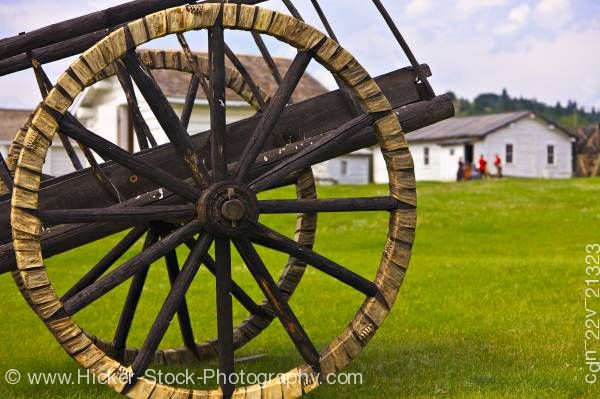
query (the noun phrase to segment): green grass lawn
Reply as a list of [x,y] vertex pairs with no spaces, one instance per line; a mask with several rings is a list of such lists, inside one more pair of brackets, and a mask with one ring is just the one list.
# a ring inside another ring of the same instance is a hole
[[[410,268],[393,311],[371,343],[346,371],[363,373],[364,385],[339,385],[318,388],[310,398],[420,398],[443,397],[468,398],[599,398],[600,388],[584,383],[583,325],[585,312],[583,301],[585,244],[600,241],[600,179],[574,179],[557,181],[527,180],[480,181],[457,184],[419,183],[419,225]],[[85,385],[57,386],[7,385],[2,378],[6,369],[15,368],[24,372],[77,372],[77,366],[61,349],[20,296],[9,275],[0,276],[0,313],[2,324],[0,343],[0,398],[108,398],[119,397],[106,387]],[[386,214],[321,214],[319,221],[316,250],[369,278],[374,277],[386,235]],[[290,303],[317,347],[322,348],[346,325],[363,299],[357,293],[314,270],[309,270]],[[275,323],[241,351],[239,355],[265,354],[261,360],[239,364],[245,371],[284,372],[301,362],[279,323]],[[52,259],[47,264],[58,291],[63,292],[119,238],[113,237]],[[216,335],[214,277],[202,269],[187,296],[197,340],[208,339]],[[164,264],[153,265],[129,343],[140,345],[161,304],[169,286]],[[83,327],[102,337],[111,339],[127,288],[125,284],[76,317]],[[385,195],[385,186],[320,186],[320,197]],[[233,276],[257,301],[261,296],[238,256],[233,256]],[[289,235],[293,230],[294,217],[263,217],[261,221]],[[280,273],[286,257],[269,252],[260,251],[273,274]],[[165,347],[181,345],[177,329],[171,328],[161,346]],[[293,195],[292,190],[272,194],[287,199]],[[234,310],[236,321],[246,316],[238,306]],[[590,304],[600,311],[600,302]]]

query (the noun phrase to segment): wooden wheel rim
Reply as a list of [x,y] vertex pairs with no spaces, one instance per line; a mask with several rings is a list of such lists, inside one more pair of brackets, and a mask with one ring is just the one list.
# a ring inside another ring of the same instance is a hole
[[[172,364],[213,359],[217,354],[216,344],[217,339],[198,343],[194,353],[186,347],[158,350],[154,358],[154,364]],[[143,63],[151,70],[166,70],[184,72],[193,75],[194,71],[183,52],[175,51],[149,50],[140,50],[138,53]],[[269,312],[264,315],[252,314],[235,327],[234,338],[234,347],[238,350],[261,333],[273,320]],[[290,257],[280,277],[279,286],[284,288],[286,296],[291,296],[297,287],[306,269],[306,265],[295,258]],[[226,84],[228,88],[238,95],[256,110],[261,109],[258,102],[239,72],[232,68],[226,66]],[[314,244],[316,227],[316,214],[305,214],[298,214],[296,229],[295,241],[310,247]],[[15,171],[20,153],[25,146],[25,137],[30,126],[33,114],[17,133],[9,148],[7,160],[7,165],[11,174]],[[297,178],[296,191],[299,199],[316,199],[316,190],[314,178],[310,169]],[[101,349],[110,356],[115,354],[113,343],[97,337],[84,329],[84,333]],[[88,83],[87,87],[116,75],[114,64],[109,64]],[[23,296],[30,302],[19,272],[14,270],[12,276]],[[138,349],[127,347],[124,352],[123,359],[125,363],[129,363],[134,359]],[[204,75],[208,76],[207,58],[195,55],[197,63]],[[268,96],[261,89],[261,94],[266,103]],[[260,306],[264,308],[267,304],[266,299]]]
[[[365,300],[345,330],[320,353],[319,378],[300,378],[313,370],[306,363],[264,384],[237,388],[233,396],[243,397],[247,394],[298,397],[314,389],[323,382],[322,377],[339,371],[361,352],[383,322],[395,300],[409,261],[416,223],[416,193],[412,158],[396,115],[378,86],[361,65],[349,53],[319,31],[287,15],[254,6],[230,4],[204,4],[178,7],[155,13],[128,24],[136,46],[166,34],[213,27],[223,6],[223,26],[229,29],[252,30],[274,36],[298,49],[309,50],[320,44],[314,55],[316,60],[345,82],[364,111],[375,118],[374,126],[385,159],[390,180],[390,195],[399,200],[414,207],[393,210],[390,214],[388,236],[375,282],[380,294]],[[105,354],[90,340],[70,317],[50,319],[62,306],[49,281],[42,258],[40,242],[41,221],[24,210],[32,206],[23,196],[36,199],[40,173],[47,150],[58,127],[58,121],[49,113],[39,106],[32,120],[33,127],[26,134],[26,146],[19,158],[15,179],[11,212],[12,233],[19,271],[33,308],[67,352],[82,366],[101,376],[132,373],[129,369]],[[93,76],[115,60],[125,55],[127,48],[124,29],[120,28],[83,54],[89,67],[79,59],[70,66],[84,83],[92,80]],[[66,112],[72,101],[61,93],[69,93],[71,98],[83,89],[63,74],[56,85],[43,103],[62,115]],[[160,385],[141,377],[127,393],[130,397],[147,399],[150,395],[188,397],[192,391]],[[221,390],[207,391],[196,390],[192,393],[198,397],[219,397]],[[126,385],[111,379],[111,384],[117,392],[122,392]],[[27,192],[20,187],[24,183],[33,190]]]

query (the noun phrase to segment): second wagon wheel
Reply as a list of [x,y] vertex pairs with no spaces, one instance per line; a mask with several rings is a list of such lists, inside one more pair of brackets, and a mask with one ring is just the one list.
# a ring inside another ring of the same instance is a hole
[[[192,75],[189,92],[196,98],[199,82],[195,82],[196,72],[209,81],[208,59],[189,52],[184,52],[153,50],[138,50],[140,61],[151,71],[165,70],[180,72],[184,75]],[[210,359],[217,356],[216,339],[198,343],[194,342],[189,316],[185,309],[179,316],[185,346],[179,348],[159,349],[154,356],[154,363],[160,364],[165,363],[171,364]],[[250,312],[250,316],[234,329],[234,346],[237,350],[254,338],[268,326],[274,317],[266,302],[257,305],[244,291],[241,287],[236,285],[233,289],[233,295]],[[62,296],[63,301],[92,282],[94,277],[98,277],[114,263],[121,254],[146,234],[148,239],[152,239],[151,232],[144,226],[139,226],[130,231],[128,235],[116,245],[109,255],[102,258],[98,264],[73,287]],[[242,75],[232,67],[225,66],[225,86],[245,101],[259,112],[269,100],[267,94],[257,86],[251,88]],[[85,334],[101,349],[128,364],[135,359],[139,349],[126,347],[128,325],[123,323],[112,341],[104,340],[85,330]],[[286,297],[292,295],[304,273],[306,264],[291,255],[279,280],[278,285]],[[294,240],[309,248],[313,245],[316,226],[316,215],[312,213],[298,213]],[[31,126],[32,115],[22,128],[18,131],[8,151],[7,164],[10,171],[14,173],[21,150],[25,147],[25,138],[27,131]],[[316,189],[312,172],[309,168],[297,176],[295,182],[298,199],[316,199]],[[115,63],[109,65],[89,83],[87,87],[117,75],[117,67]],[[144,135],[138,137],[139,147],[156,146],[156,140],[148,128],[143,126]],[[132,87],[123,87],[127,92],[130,108],[138,113],[139,107]],[[176,253],[169,253],[165,258],[169,274],[173,275],[177,258]],[[15,270],[13,277],[22,293],[29,299],[19,272]],[[172,226],[164,224],[160,226],[154,225],[152,229],[160,229],[164,235],[171,230]],[[214,262],[208,255],[202,262],[214,272]],[[191,107],[183,106],[188,112],[182,112],[182,117],[188,120],[181,123],[186,125],[189,120]],[[119,78],[126,86],[128,77],[120,72]],[[187,98],[188,105],[193,105],[195,101]],[[187,42],[182,38],[182,44],[188,49]],[[144,284],[138,284],[137,288],[141,289]],[[136,123],[145,124],[142,119]],[[144,270],[142,277],[148,271]]]
[[[162,397],[298,397],[325,382],[325,376],[339,371],[361,352],[387,316],[394,302],[408,265],[415,228],[416,196],[412,158],[396,115],[374,80],[346,50],[317,30],[292,17],[255,6],[209,3],[169,9],[150,15],[112,33],[74,62],[36,112],[27,134],[16,172],[11,217],[17,264],[30,304],[64,348],[79,364],[100,376],[121,376],[109,381],[115,390],[135,398]],[[58,298],[48,277],[40,247],[41,219],[60,220],[93,217],[105,220],[123,218],[123,212],[101,209],[75,211],[53,210],[37,211],[40,169],[53,136],[59,130],[173,193],[184,205],[161,204],[154,207],[127,207],[125,217],[146,221],[149,210],[171,222],[180,222],[172,232],[137,256],[108,273],[66,300]],[[169,135],[176,153],[193,175],[193,181],[186,181],[137,157],[121,152],[91,132],[78,128],[66,114],[74,96],[107,65],[120,58],[124,63]],[[213,242],[216,256],[218,349],[219,369],[226,377],[218,390],[206,391],[170,387],[153,382],[143,376],[172,320],[184,302],[184,298]],[[73,320],[72,316],[139,272],[151,260],[187,243],[192,249],[131,366],[125,365],[98,348]],[[194,145],[134,52],[136,46],[165,34],[208,28],[212,91],[210,163],[201,163],[201,146]],[[231,292],[232,287],[231,244],[236,248],[305,363],[263,384],[236,388],[228,377],[234,374],[234,355]],[[255,125],[251,136],[231,138],[224,120],[224,29],[250,30],[273,36],[299,50],[281,85]],[[314,251],[299,244],[261,223],[259,216],[272,213],[385,211],[390,213],[386,244],[375,280],[370,281]],[[256,194],[284,183],[292,174],[328,157],[346,138],[349,131],[371,127],[375,132],[384,156],[390,181],[388,196],[372,198],[346,198],[311,200],[257,200]],[[255,248],[256,244],[294,256],[367,297],[347,327],[325,347],[317,349],[273,279]],[[307,143],[295,142],[289,154],[282,149],[268,154],[270,136],[295,86],[313,58],[344,82],[365,113]],[[230,147],[240,141],[244,142],[243,150],[233,154]],[[262,164],[259,154],[266,160],[278,159],[275,164]]]

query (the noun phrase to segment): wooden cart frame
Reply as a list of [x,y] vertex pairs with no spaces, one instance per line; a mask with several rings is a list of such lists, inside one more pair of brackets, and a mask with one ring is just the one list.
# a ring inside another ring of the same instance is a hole
[[[0,200],[0,273],[12,272],[20,291],[62,346],[79,364],[101,376],[121,376],[110,383],[117,391],[135,398],[151,397],[298,397],[310,391],[347,365],[371,339],[391,309],[408,266],[416,227],[416,191],[414,167],[404,134],[454,115],[450,98],[435,95],[428,81],[429,67],[419,64],[380,1],[372,0],[412,65],[374,79],[340,44],[317,0],[311,1],[328,34],[307,25],[290,0],[284,2],[292,16],[255,6],[262,1],[219,2],[136,1],[0,41],[0,76],[32,67],[44,99],[16,135],[6,162],[0,160],[0,175],[5,193]],[[154,383],[142,377],[151,363],[202,361],[217,356],[220,370],[225,376],[235,373],[234,351],[256,336],[277,317],[305,362],[266,384],[239,388],[225,379],[217,390],[205,391],[169,387]],[[375,280],[371,281],[312,250],[318,212],[387,211],[390,216],[387,240]],[[316,348],[288,303],[307,265],[364,294],[366,299],[346,328],[322,350]],[[310,166],[375,144],[381,148],[389,176],[389,195],[383,197],[318,199]],[[116,74],[126,95],[140,152],[131,154],[87,129],[68,110],[84,88]],[[59,298],[47,274],[44,259],[127,229],[125,237],[65,294]],[[150,264],[164,257],[171,282],[171,289],[141,349],[127,348],[127,338]],[[218,338],[199,345],[194,339],[185,294],[202,264],[216,275]],[[104,341],[79,327],[71,317],[119,285],[132,279],[113,342]],[[224,29],[249,31],[280,87],[270,97],[261,91],[235,53],[224,42]],[[331,71],[341,89],[295,104],[290,100],[293,92],[312,59]],[[152,69],[172,69],[190,73],[190,86],[182,114],[177,116],[151,74]],[[68,175],[48,178],[41,174],[45,156],[55,136],[59,136],[77,171]],[[255,303],[231,278],[231,247],[236,248],[266,298],[262,304]],[[198,89],[205,91],[210,107],[211,131],[190,136],[186,131]],[[259,111],[254,117],[227,126],[225,119],[225,88],[230,88]],[[271,36],[296,48],[298,52],[284,77],[277,68],[261,35]],[[259,214],[298,214],[297,233],[293,240],[259,222]],[[274,280],[255,249],[257,244],[291,256],[278,283]],[[170,143],[158,145],[139,109],[134,82],[168,137]],[[177,35],[182,48],[179,53],[138,50],[144,43],[170,34]],[[208,60],[201,59],[190,50],[185,32],[206,29],[209,39]],[[53,85],[43,71],[42,64],[83,52]],[[159,349],[160,342],[176,313],[184,344],[183,348]],[[295,183],[298,199],[285,200],[257,200],[257,193]],[[111,270],[120,256],[145,234],[144,251]],[[250,312],[249,318],[235,328],[232,319],[232,296]],[[191,249],[180,270],[175,250],[180,245]],[[77,142],[91,167],[84,169],[70,142]],[[207,253],[214,243],[215,260]]]

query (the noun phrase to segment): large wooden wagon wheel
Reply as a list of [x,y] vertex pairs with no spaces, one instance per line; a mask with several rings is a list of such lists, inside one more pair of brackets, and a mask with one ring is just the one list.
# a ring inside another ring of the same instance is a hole
[[[317,30],[292,17],[255,6],[209,3],[169,9],[153,14],[117,30],[89,50],[69,68],[36,111],[17,165],[11,215],[13,239],[19,271],[30,304],[64,348],[79,364],[101,376],[127,375],[131,383],[116,378],[109,381],[115,390],[135,398],[160,397],[190,397],[192,390],[159,385],[141,377],[151,362],[171,320],[184,304],[184,296],[213,242],[216,256],[218,348],[219,370],[227,376],[234,374],[232,307],[231,243],[235,246],[305,363],[264,384],[236,388],[226,379],[216,391],[193,391],[195,397],[298,397],[318,386],[326,375],[337,372],[359,354],[384,320],[393,304],[407,267],[414,237],[416,197],[412,160],[398,120],[388,101],[366,71],[346,50]],[[191,173],[192,179],[184,180],[137,157],[124,152],[73,122],[66,112],[73,99],[94,77],[115,60],[122,60],[171,140],[175,153]],[[173,203],[162,201],[160,205],[78,210],[37,210],[41,167],[52,139],[58,129],[100,154],[126,167],[172,194]],[[47,275],[40,247],[41,220],[59,222],[135,220],[139,223],[153,221],[157,217],[177,226],[157,242],[151,242],[142,253],[109,272],[64,301],[58,298]],[[71,317],[131,277],[135,279],[148,263],[172,251],[179,245],[189,245],[191,250],[145,340],[131,365],[124,365],[93,343]],[[299,51],[276,94],[270,100],[246,146],[233,163],[228,163],[232,138],[226,135],[224,96],[224,29],[250,30],[270,35],[295,47]],[[145,42],[167,34],[208,28],[212,101],[211,116],[210,161],[202,163],[202,147],[195,145],[135,53],[135,48]],[[361,128],[374,127],[386,162],[390,181],[390,193],[387,197],[258,201],[255,194],[285,183],[289,177],[320,159],[346,138],[343,133],[352,127]],[[342,211],[390,211],[388,237],[376,277],[373,282],[258,222],[261,214]],[[257,159],[269,138],[296,84],[313,58],[344,82],[364,113],[303,149],[296,145],[297,152],[270,168]],[[365,300],[345,330],[326,347],[318,351],[253,247],[255,243],[291,255],[366,296]]]
[[[139,50],[138,54],[141,61],[150,71],[161,70],[177,71],[191,75],[190,86],[194,99],[198,88],[194,73],[200,73],[202,77],[209,81],[208,59],[189,52],[153,50]],[[157,364],[167,363],[169,364],[211,359],[217,355],[216,339],[198,343],[194,342],[188,314],[184,311],[178,316],[182,319],[180,327],[185,346],[178,348],[160,349],[155,353],[153,362]],[[234,329],[234,348],[239,349],[254,338],[270,324],[275,315],[266,301],[258,305],[237,285],[233,290],[233,295],[250,312],[250,316]],[[240,73],[232,67],[225,66],[225,86],[258,111],[268,102],[268,95],[258,87],[251,87]],[[63,301],[91,281],[92,275],[97,276],[117,261],[117,255],[124,252],[145,234],[151,240],[150,233],[145,226],[139,226],[116,245],[109,262],[104,258],[77,284],[62,297]],[[126,347],[126,331],[122,328],[112,341],[104,340],[85,330],[85,334],[103,351],[117,357],[128,364],[134,360],[138,352],[136,348]],[[286,298],[292,295],[302,277],[307,265],[291,255],[277,284]],[[298,213],[294,240],[304,246],[310,247],[314,244],[316,225],[316,213]],[[31,126],[32,115],[17,133],[8,151],[7,163],[9,171],[14,174],[20,153],[25,146],[25,138],[28,130]],[[316,189],[312,172],[309,168],[299,175],[295,183],[298,199],[316,199]],[[117,75],[117,63],[109,65],[92,79],[88,86]],[[177,256],[174,252],[164,257],[170,274],[174,273]],[[29,300],[28,293],[17,270],[12,275],[22,294]],[[127,91],[130,106],[136,113],[139,108],[134,91]],[[208,256],[202,261],[210,270],[214,270],[214,261]],[[149,139],[156,142],[151,133],[146,130]],[[164,224],[161,227],[165,235],[165,229],[173,230]],[[126,81],[127,77],[119,74],[120,81]],[[189,122],[189,112],[183,112],[186,117]],[[139,144],[144,148],[143,137]],[[141,289],[144,284],[138,284],[137,288]],[[195,101],[189,101],[189,106],[193,105]],[[139,119],[138,124],[145,123]]]

